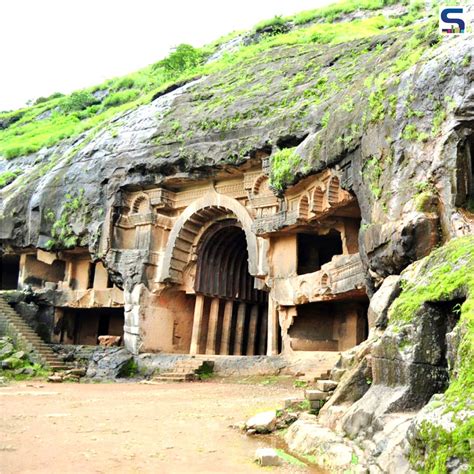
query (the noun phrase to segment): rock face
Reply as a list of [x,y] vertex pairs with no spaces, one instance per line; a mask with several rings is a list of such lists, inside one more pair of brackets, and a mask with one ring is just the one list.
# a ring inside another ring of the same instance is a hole
[[[471,449],[468,441],[457,443],[454,439],[472,439],[473,427],[471,422],[473,410],[472,385],[468,382],[472,368],[472,329],[467,329],[472,315],[472,298],[474,287],[472,276],[474,252],[474,237],[454,240],[425,259],[410,266],[401,274],[402,290],[399,297],[394,300],[387,313],[388,325],[386,331],[374,331],[371,338],[353,359],[353,365],[342,378],[334,395],[322,409],[319,422],[336,430],[363,445],[376,472],[411,472],[409,457],[415,469],[434,469],[434,466],[459,472],[469,463]],[[370,382],[363,391],[354,387],[354,379],[363,380],[357,374],[363,372],[367,361],[370,356],[371,374],[364,375]],[[391,283],[380,288],[382,302],[390,292]],[[466,358],[459,357],[459,350],[465,351]]]

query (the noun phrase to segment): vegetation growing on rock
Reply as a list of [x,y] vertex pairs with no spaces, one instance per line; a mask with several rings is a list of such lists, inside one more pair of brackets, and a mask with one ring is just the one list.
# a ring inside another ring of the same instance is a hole
[[441,406],[440,415],[449,414],[451,422],[455,424],[452,430],[424,419],[417,435],[417,440],[412,446],[411,459],[417,469],[423,472],[447,472],[446,464],[452,456],[472,464],[474,460],[469,440],[474,438],[474,371],[474,237],[470,236],[453,240],[435,251],[431,255],[420,261],[416,268],[416,281],[405,285],[402,292],[390,309],[390,323],[400,327],[420,317],[420,310],[425,302],[447,302],[461,298],[466,300],[455,311],[459,312],[460,319],[458,323],[461,336],[458,348],[456,362],[450,369],[451,378],[449,387],[440,399],[429,403],[435,408]]

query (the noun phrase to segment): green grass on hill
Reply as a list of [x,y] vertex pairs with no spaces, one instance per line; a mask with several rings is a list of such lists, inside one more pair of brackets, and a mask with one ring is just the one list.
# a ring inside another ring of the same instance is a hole
[[[67,96],[57,93],[47,98],[41,97],[32,106],[12,112],[0,112],[0,156],[10,159],[35,152],[44,147],[49,147],[64,139],[77,136],[81,133],[103,124],[119,113],[150,101],[154,94],[165,89],[174,83],[221,71],[253,58],[263,52],[279,46],[311,43],[320,44],[336,44],[404,28],[404,21],[375,14],[368,18],[346,22],[330,23],[344,14],[360,10],[375,10],[394,2],[390,0],[365,0],[361,2],[347,0],[324,8],[301,13],[289,18],[268,20],[264,25],[287,22],[302,26],[290,31],[261,36],[257,43],[241,47],[233,53],[225,53],[217,60],[208,63],[204,62],[223,42],[229,39],[232,35],[199,49],[182,44],[165,59],[132,74],[109,80],[94,87],[77,91]],[[423,13],[417,0],[407,16],[410,20],[421,17]],[[263,23],[254,29],[262,28]],[[315,20],[321,22],[310,23]]]

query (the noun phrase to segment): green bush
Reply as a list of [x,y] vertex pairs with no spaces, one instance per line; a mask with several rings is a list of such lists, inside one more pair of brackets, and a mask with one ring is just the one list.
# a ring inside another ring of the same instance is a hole
[[255,33],[259,33],[264,32],[269,35],[274,35],[286,32],[289,28],[285,19],[281,16],[275,16],[274,18],[267,20],[262,21],[255,25],[253,31]]
[[138,97],[139,91],[135,89],[128,89],[126,90],[121,90],[107,96],[103,102],[104,107],[112,107],[127,103],[132,101]]
[[84,91],[78,91],[73,93],[65,98],[61,105],[62,110],[66,113],[83,110],[92,105],[99,103],[99,102],[90,92]]
[[156,70],[159,69],[163,70],[165,76],[170,79],[174,78],[186,71],[198,66],[202,63],[204,58],[202,51],[188,44],[180,44],[175,50],[170,53],[168,57],[157,63],[152,67]]
[[37,105],[43,103],[44,103],[57,98],[64,97],[64,94],[63,94],[59,92],[56,92],[47,97],[40,97],[35,100],[33,104],[33,105]]
[[280,150],[271,156],[271,167],[270,180],[271,186],[275,188],[278,191],[282,191],[294,180],[296,168],[301,164],[301,157],[295,152],[295,148],[288,148],[286,149]]

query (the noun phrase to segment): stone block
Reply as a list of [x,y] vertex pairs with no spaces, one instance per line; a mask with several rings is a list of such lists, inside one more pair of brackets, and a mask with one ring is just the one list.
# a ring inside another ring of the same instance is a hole
[[316,390],[310,389],[312,390],[305,390],[305,398],[310,401],[322,400],[323,401],[327,400],[329,398],[329,394],[320,390]]
[[276,450],[272,448],[260,448],[256,450],[255,457],[256,461],[262,466],[277,466],[281,463]]
[[338,384],[336,381],[330,380],[318,380],[316,384],[316,388],[324,392],[334,391]]
[[311,410],[315,410],[317,411],[322,408],[323,404],[324,406],[324,401],[322,400],[314,400],[310,401]]
[[255,429],[259,433],[267,433],[273,431],[275,427],[276,423],[276,411],[272,410],[272,411],[263,412],[258,414],[247,420],[246,425],[247,429]]

